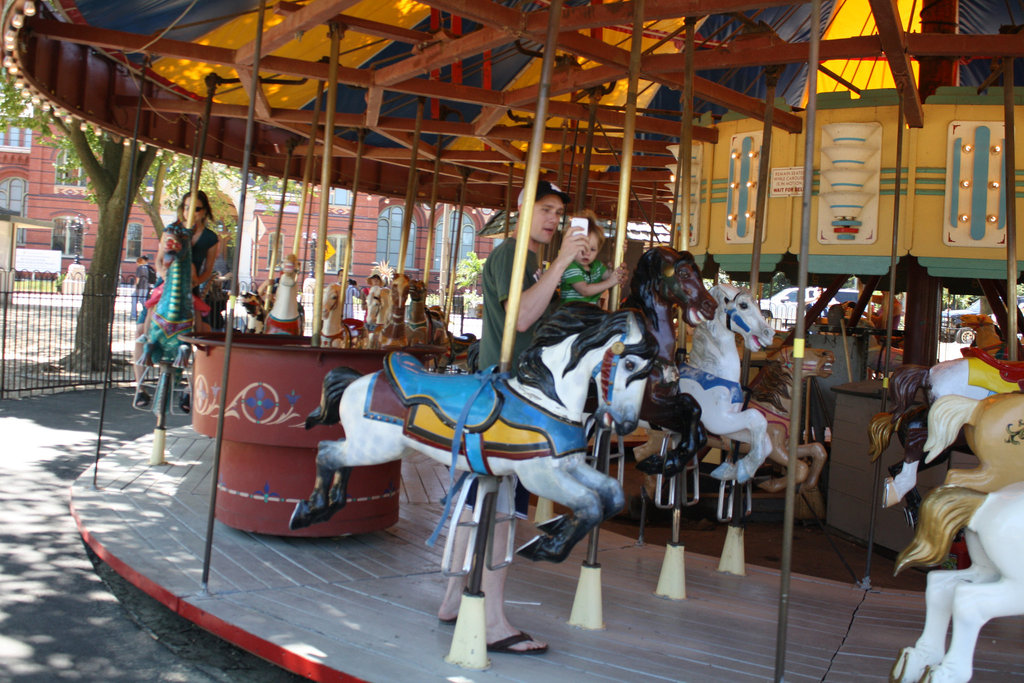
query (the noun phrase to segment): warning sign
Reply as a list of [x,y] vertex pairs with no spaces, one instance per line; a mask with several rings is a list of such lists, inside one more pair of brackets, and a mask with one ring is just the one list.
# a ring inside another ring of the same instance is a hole
[[791,167],[771,168],[770,193],[770,197],[800,196],[803,192],[804,176],[804,167]]

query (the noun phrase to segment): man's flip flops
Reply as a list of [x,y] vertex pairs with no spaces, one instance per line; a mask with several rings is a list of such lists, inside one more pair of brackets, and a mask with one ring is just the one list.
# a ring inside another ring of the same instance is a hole
[[504,653],[522,655],[535,655],[545,653],[548,649],[547,644],[541,647],[528,649],[512,649],[515,645],[533,640],[531,636],[523,631],[493,643],[488,643],[487,648],[488,652],[495,653]]

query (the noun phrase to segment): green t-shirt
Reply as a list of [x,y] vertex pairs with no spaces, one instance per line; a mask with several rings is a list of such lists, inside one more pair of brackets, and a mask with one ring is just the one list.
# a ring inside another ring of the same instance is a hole
[[591,263],[589,271],[575,260],[564,272],[560,284],[560,294],[563,301],[582,301],[596,304],[600,298],[600,294],[585,296],[579,293],[573,285],[580,282],[589,284],[601,282],[607,270],[603,263],[595,260]]
[[[511,238],[504,241],[492,251],[485,261],[482,274],[483,292],[483,313],[482,336],[480,343],[478,365],[481,370],[500,361],[501,344],[506,315],[504,305],[509,295],[516,240]],[[539,266],[536,253],[528,250],[522,288],[526,290],[536,282]],[[516,334],[512,356],[513,363],[532,342],[535,329],[539,321],[526,331]]]

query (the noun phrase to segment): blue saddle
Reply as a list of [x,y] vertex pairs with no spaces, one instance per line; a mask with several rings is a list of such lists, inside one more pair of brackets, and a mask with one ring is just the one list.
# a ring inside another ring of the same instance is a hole
[[464,420],[465,429],[472,432],[483,430],[495,420],[501,411],[504,398],[494,389],[493,376],[482,373],[455,375],[443,375],[426,370],[418,359],[410,354],[401,352],[392,352],[385,358],[383,373],[403,405],[423,404],[432,408],[440,419],[450,427],[455,427],[466,408],[470,396],[477,395]]

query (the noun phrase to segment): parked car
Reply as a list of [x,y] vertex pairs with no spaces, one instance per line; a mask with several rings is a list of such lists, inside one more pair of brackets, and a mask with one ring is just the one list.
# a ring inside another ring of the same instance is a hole
[[[982,298],[973,300],[965,309],[947,310],[943,311],[940,326],[940,340],[944,342],[954,342],[958,344],[967,345],[971,344],[976,337],[976,331],[972,328],[963,324],[962,320],[965,315],[982,315],[981,308]],[[1024,313],[1024,296],[1017,296],[1017,307]],[[987,316],[995,323],[997,319],[991,314]]]
[[[762,299],[760,303],[762,311],[765,315],[784,323],[795,324],[797,300],[799,287],[790,287],[780,291],[768,299]],[[853,302],[857,301],[859,294],[858,290],[851,288],[837,290],[835,295],[823,311],[822,315],[826,314],[829,307],[838,303]],[[805,296],[805,303],[808,308],[816,302],[820,291],[818,287],[808,287]]]

